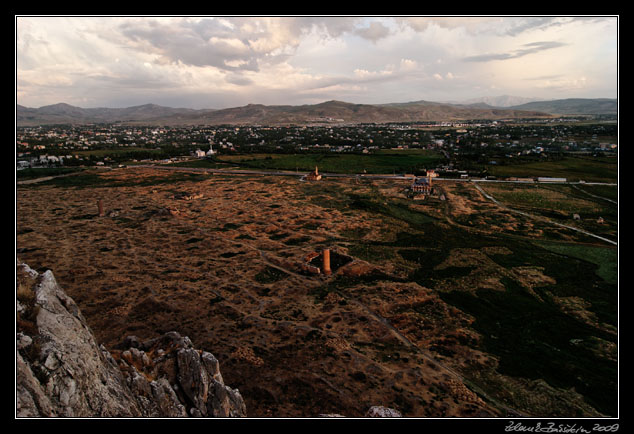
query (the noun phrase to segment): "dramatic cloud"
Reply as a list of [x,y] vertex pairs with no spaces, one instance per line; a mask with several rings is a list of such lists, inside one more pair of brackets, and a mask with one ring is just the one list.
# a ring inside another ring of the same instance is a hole
[[499,93],[529,97],[616,97],[617,59],[617,19],[613,17],[299,17],[21,17],[16,18],[16,94],[19,104],[34,107],[61,102],[87,107],[132,105],[150,103],[198,108],[219,108],[250,103],[277,104],[304,104],[339,98],[360,103],[374,103],[418,100],[457,101]]
[[473,62],[485,62],[495,60],[502,60],[513,59],[540,52],[542,51],[565,46],[566,44],[554,41],[545,41],[541,42],[534,42],[522,45],[522,48],[507,53],[485,54],[465,57],[463,60]]
[[356,29],[355,34],[372,41],[375,42],[379,40],[388,36],[390,32],[389,28],[379,22],[371,22],[367,28],[362,28]]

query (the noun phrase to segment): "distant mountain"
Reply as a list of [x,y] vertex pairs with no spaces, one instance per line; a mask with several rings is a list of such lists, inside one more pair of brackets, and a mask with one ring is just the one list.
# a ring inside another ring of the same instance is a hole
[[156,119],[167,118],[178,119],[182,116],[186,116],[196,111],[192,109],[165,107],[153,104],[149,104],[124,108],[82,108],[63,103],[41,107],[37,109],[16,105],[16,122],[18,126],[53,124],[74,124],[97,123],[132,122],[152,121]]
[[487,96],[478,98],[474,98],[459,102],[452,102],[452,104],[474,106],[472,107],[482,106],[503,108],[507,108],[531,102],[540,101],[540,98],[529,98],[506,95],[502,95],[500,96]]
[[575,99],[565,99],[546,101],[531,102],[510,107],[510,109],[519,110],[532,110],[544,112],[555,115],[572,115],[579,114],[583,115],[600,114],[618,114],[618,99],[612,99],[603,98],[595,99],[587,99],[577,98]]
[[123,108],[81,108],[62,103],[41,107],[37,109],[16,105],[16,125],[21,126],[56,124],[114,123],[169,125],[208,125],[231,124],[273,125],[331,123],[374,123],[436,121],[454,121],[474,119],[489,119],[539,117],[550,117],[549,114],[533,110],[504,109],[486,106],[474,106],[454,105],[425,101],[376,105],[355,104],[334,100],[312,105],[271,105],[251,104],[244,106],[217,110],[209,109],[196,110],[164,107],[152,104]]

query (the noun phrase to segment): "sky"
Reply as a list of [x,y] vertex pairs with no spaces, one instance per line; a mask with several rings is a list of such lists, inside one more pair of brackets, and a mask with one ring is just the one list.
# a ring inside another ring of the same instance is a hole
[[15,53],[16,103],[35,108],[50,104],[65,103],[85,108],[100,107],[127,107],[149,103],[173,107],[218,109],[249,104],[286,105],[314,104],[330,100],[369,104],[417,101],[459,102],[477,98],[504,95],[543,99],[578,98],[616,98],[618,94],[618,17],[614,16],[441,16],[219,16],[15,16]]

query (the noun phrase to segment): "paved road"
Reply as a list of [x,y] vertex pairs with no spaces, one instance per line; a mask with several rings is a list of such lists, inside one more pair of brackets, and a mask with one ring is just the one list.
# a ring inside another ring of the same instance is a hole
[[[292,176],[305,177],[308,172],[300,171],[273,171],[259,170],[237,169],[192,168],[164,165],[137,165],[128,167],[132,168],[136,167],[151,168],[169,170],[192,171],[208,173],[246,175]],[[617,186],[617,183],[581,182],[548,182],[498,180],[474,178],[463,179],[457,178],[446,178],[436,177],[433,182],[440,181],[477,182],[535,184],[565,184],[600,185]],[[378,179],[410,180],[414,178],[400,175],[380,174],[350,174],[328,173],[321,173],[322,177],[343,178]]]

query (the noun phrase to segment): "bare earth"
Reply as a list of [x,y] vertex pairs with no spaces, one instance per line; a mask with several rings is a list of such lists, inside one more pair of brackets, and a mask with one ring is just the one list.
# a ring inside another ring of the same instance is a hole
[[[358,280],[343,291],[325,290],[327,283],[341,274],[353,279],[378,271],[395,276],[406,275],[408,264],[403,261],[364,261],[351,254],[342,234],[357,233],[365,239],[388,238],[397,230],[369,214],[345,212],[312,199],[316,187],[292,177],[257,177],[199,174],[193,179],[154,169],[130,169],[99,172],[106,184],[82,188],[62,188],[45,184],[17,188],[17,257],[35,269],[51,269],[64,290],[77,302],[99,342],[111,349],[129,334],[145,340],[173,330],[190,337],[196,347],[212,352],[220,361],[225,382],[241,390],[250,417],[314,417],[325,412],[362,417],[371,405],[382,405],[398,409],[405,416],[428,417],[505,417],[505,410],[466,383],[458,373],[462,367],[491,367],[496,361],[464,344],[480,338],[467,327],[474,320],[443,301],[432,291],[414,282]],[[464,276],[464,287],[499,288],[498,278],[510,272],[494,265],[482,250],[464,249],[452,253],[455,262],[479,267],[481,274]],[[325,247],[353,259],[328,278],[304,272],[301,267],[306,256]],[[458,218],[473,211],[468,201],[449,188],[445,192],[452,201],[447,216]],[[518,268],[510,271],[528,287],[550,281],[537,269]],[[355,185],[354,180],[324,181],[346,189],[378,188],[398,196],[398,188],[377,181],[373,186]],[[440,346],[451,349],[454,357],[440,357],[429,350]],[[412,306],[422,306],[426,319],[410,314]],[[98,216],[97,200],[103,200],[105,216]],[[507,224],[514,227],[518,222],[509,218]],[[449,262],[441,264],[438,269],[455,265]],[[535,229],[524,225],[529,234]]]

